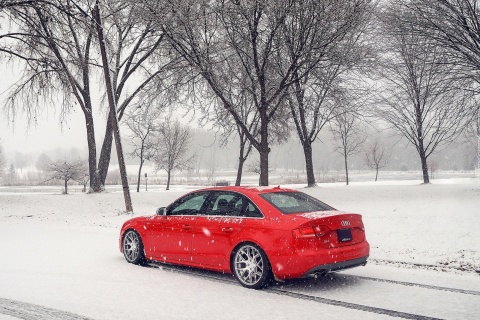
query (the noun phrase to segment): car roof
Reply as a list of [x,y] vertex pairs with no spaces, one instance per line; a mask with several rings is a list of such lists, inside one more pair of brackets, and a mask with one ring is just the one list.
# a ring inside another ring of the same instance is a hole
[[212,187],[204,189],[205,190],[228,191],[238,192],[246,195],[255,194],[259,194],[279,192],[295,192],[296,190],[286,188],[282,188],[279,186],[274,187],[268,186],[261,187],[255,186],[222,186],[220,187]]

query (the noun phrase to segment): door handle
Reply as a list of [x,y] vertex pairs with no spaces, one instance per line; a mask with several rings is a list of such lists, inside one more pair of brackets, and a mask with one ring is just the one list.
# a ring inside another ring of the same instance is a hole
[[235,230],[231,227],[224,227],[223,229],[222,227],[222,232],[226,233],[230,233],[234,231]]
[[192,228],[192,226],[190,225],[184,225],[183,224],[182,229],[187,230],[193,229]]

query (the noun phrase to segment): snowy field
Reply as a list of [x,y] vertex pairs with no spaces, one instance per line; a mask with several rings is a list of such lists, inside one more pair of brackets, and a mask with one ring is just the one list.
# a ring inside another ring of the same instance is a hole
[[[123,214],[123,194],[119,192],[87,195],[83,194],[66,195],[29,192],[0,192],[0,310],[0,319],[35,318],[59,319],[134,319],[148,318],[159,319],[381,319],[397,317],[411,319],[476,319],[480,303],[480,179],[444,179],[425,186],[418,181],[383,181],[376,183],[355,183],[347,187],[342,184],[322,184],[315,188],[306,188],[302,185],[290,186],[313,195],[338,209],[362,214],[371,248],[370,262],[365,266],[318,279],[298,280],[275,284],[270,290],[258,291],[244,289],[229,276],[202,271],[168,267],[144,268],[126,263],[118,249],[118,233],[123,222],[133,216]],[[172,191],[151,190],[132,194],[135,216],[154,214],[157,207],[163,206],[196,187],[174,186]]]

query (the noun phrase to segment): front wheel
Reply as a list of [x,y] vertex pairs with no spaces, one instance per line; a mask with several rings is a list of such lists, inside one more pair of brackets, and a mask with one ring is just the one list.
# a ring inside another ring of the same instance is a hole
[[261,248],[254,244],[244,244],[237,248],[232,256],[231,266],[233,274],[242,286],[253,289],[259,289],[265,287],[271,281],[272,275],[270,264],[266,255]]
[[144,250],[143,245],[141,238],[137,232],[133,230],[128,230],[125,234],[123,238],[122,245],[122,250],[125,258],[129,263],[138,264],[142,264],[145,260]]

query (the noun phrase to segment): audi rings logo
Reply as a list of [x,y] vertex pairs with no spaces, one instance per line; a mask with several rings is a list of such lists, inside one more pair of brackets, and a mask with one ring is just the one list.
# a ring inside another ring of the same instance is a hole
[[350,221],[346,220],[342,220],[344,221],[341,221],[341,225],[344,227],[349,226],[351,225]]

